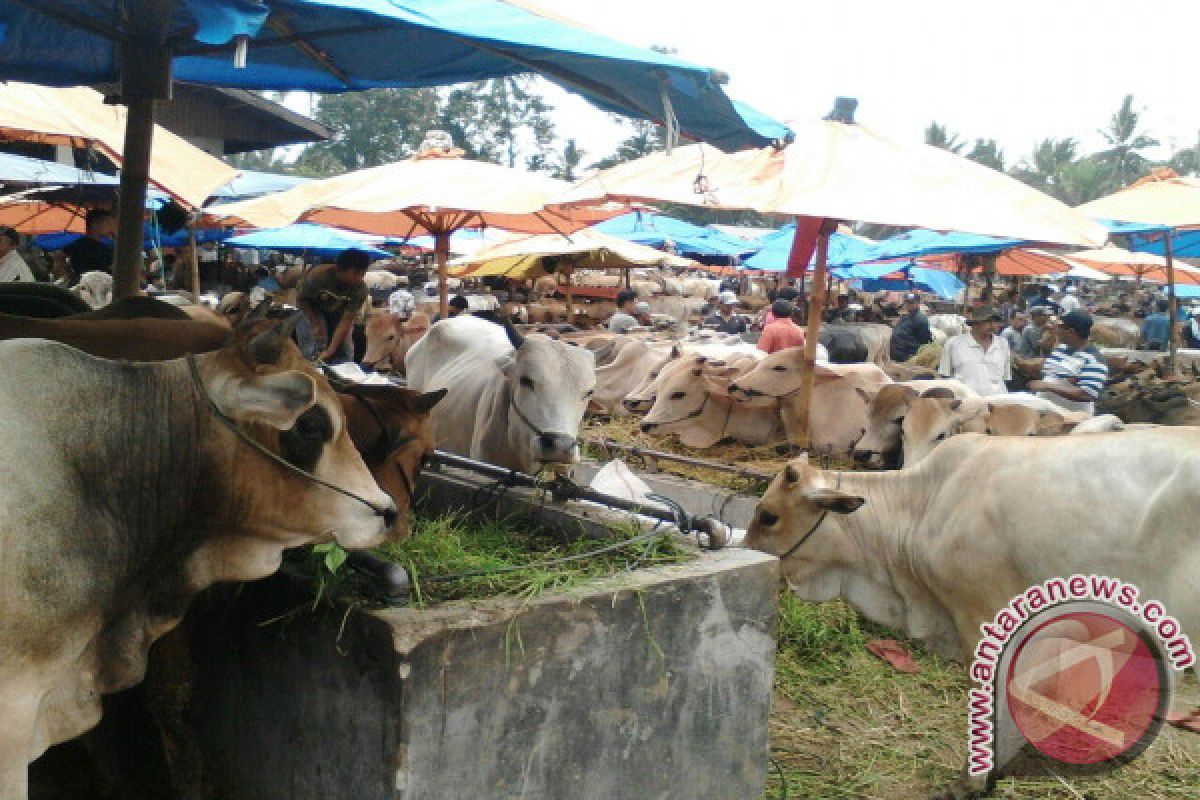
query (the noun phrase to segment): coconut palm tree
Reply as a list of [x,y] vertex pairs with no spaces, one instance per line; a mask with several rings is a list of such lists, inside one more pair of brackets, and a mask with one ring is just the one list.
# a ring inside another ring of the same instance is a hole
[[1114,184],[1112,188],[1120,188],[1126,185],[1127,178],[1141,173],[1147,161],[1138,151],[1159,145],[1158,140],[1138,130],[1139,114],[1133,108],[1133,95],[1126,95],[1120,107],[1111,119],[1108,128],[1098,130],[1108,144],[1108,149],[1096,154],[1101,161],[1109,166]]
[[1045,138],[1038,143],[1030,156],[1012,171],[1012,175],[1023,182],[1063,201],[1067,201],[1066,175],[1077,156],[1078,142],[1072,138],[1057,139]]
[[1005,161],[1003,152],[995,139],[985,139],[977,138],[971,150],[967,155],[968,159],[1002,172],[1005,168]]

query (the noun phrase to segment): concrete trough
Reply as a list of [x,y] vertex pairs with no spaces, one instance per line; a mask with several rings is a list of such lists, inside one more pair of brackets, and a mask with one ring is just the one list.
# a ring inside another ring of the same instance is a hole
[[[430,800],[502,798],[608,800],[755,798],[765,787],[777,612],[778,561],[754,551],[729,548],[677,565],[630,572],[536,600],[492,599],[428,609],[332,610],[263,626],[311,597],[283,577],[208,596],[190,613],[186,630],[193,674],[188,714],[202,754],[208,796],[232,800]],[[540,505],[535,491],[486,492],[488,484],[468,474],[444,469],[422,481],[422,503],[434,510],[481,506],[490,513],[535,515],[533,524],[585,535],[600,535],[606,513],[592,507]]]

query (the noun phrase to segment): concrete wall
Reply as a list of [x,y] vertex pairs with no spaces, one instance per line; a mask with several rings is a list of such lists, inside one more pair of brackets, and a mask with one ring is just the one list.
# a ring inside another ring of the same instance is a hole
[[679,566],[628,573],[566,596],[547,596],[525,605],[510,600],[428,610],[398,609],[302,616],[289,624],[258,625],[293,606],[299,598],[281,578],[211,597],[190,616],[189,631],[196,673],[190,714],[199,728],[209,778],[222,800],[432,800],[500,798],[611,800],[753,798],[761,795],[765,779],[776,620],[777,560],[754,552],[728,549]]

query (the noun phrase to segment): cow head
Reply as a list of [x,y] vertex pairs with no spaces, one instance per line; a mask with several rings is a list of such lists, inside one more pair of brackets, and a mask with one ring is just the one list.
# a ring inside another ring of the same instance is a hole
[[777,402],[779,397],[798,392],[804,370],[803,348],[797,347],[782,350],[767,356],[758,363],[756,367],[729,385],[730,396],[736,401],[754,407],[768,407]]
[[424,312],[414,312],[408,320],[389,312],[370,314],[366,327],[367,348],[363,358],[363,368],[370,370],[391,370],[404,371],[404,358],[409,348],[427,332],[431,324],[430,319]]
[[244,529],[289,547],[327,538],[330,534],[347,549],[377,545],[396,517],[395,505],[377,486],[348,436],[341,404],[329,384],[305,361],[289,338],[296,318],[284,322],[265,321],[242,327],[230,347],[197,358],[204,388],[220,412],[245,434],[296,469],[302,470],[355,496],[360,500],[316,483],[312,479],[256,453],[215,418],[207,428],[213,434],[206,446],[212,459],[225,464],[223,474],[239,508]]
[[946,439],[964,431],[964,426],[973,424],[981,416],[986,414],[986,404],[968,403],[961,400],[939,397],[918,397],[912,401],[901,425],[903,461],[905,467],[913,466],[926,456],[939,444]]
[[919,395],[917,390],[908,386],[894,384],[882,386],[874,395],[861,388],[855,390],[859,397],[868,403],[868,419],[865,433],[853,450],[853,456],[856,461],[878,467],[895,468],[899,466],[902,444],[902,424],[911,404]]
[[829,514],[850,514],[862,506],[865,498],[837,490],[835,479],[823,472],[810,466],[806,455],[791,461],[773,480],[757,505],[750,525],[747,530],[746,546],[787,559],[789,578],[805,579],[854,557],[853,547],[850,543],[819,529]]
[[448,390],[442,389],[424,394],[398,387],[379,385],[353,385],[339,387],[339,398],[346,416],[348,433],[378,485],[393,499],[398,512],[397,520],[389,532],[389,539],[399,541],[409,536],[413,498],[420,472],[434,452],[436,444],[430,411],[445,395]]
[[[664,373],[683,363],[684,354],[682,349],[679,345],[675,345],[664,359],[650,369],[645,379],[627,394],[623,404],[628,411],[636,413],[648,412],[653,406],[658,392],[658,386]],[[704,356],[694,356],[693,359],[699,359],[698,364],[703,362]]]
[[595,391],[594,356],[588,351],[536,333],[523,338],[511,325],[505,327],[514,350],[498,358],[497,365],[506,380],[510,407],[507,417],[510,441],[517,442],[528,458],[521,459],[536,468],[547,463],[576,463],[579,458],[578,433],[586,408]]
[[1054,411],[1036,409],[1016,404],[995,405],[988,403],[986,414],[977,417],[970,423],[963,426],[964,432],[979,432],[996,436],[1048,436],[1064,434],[1071,427],[1062,415]]

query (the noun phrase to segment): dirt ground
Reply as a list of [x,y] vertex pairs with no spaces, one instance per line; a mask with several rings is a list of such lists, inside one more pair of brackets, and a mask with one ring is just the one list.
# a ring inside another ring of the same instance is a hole
[[[965,761],[967,680],[965,668],[927,653],[909,643],[922,670],[914,675],[902,674],[864,650],[868,639],[898,635],[869,623],[840,601],[811,605],[783,595],[771,732],[772,746],[771,774],[764,800],[789,798],[909,800],[929,797],[957,778]],[[1086,778],[1046,775],[1044,779],[1003,780],[991,796],[1008,800],[1125,800],[1129,798],[1200,799],[1200,735],[1165,726],[1156,741],[1139,759],[1108,775]],[[683,447],[675,437],[643,435],[637,428],[638,416],[590,420],[583,435],[738,466],[773,476],[786,464],[788,456],[770,448],[723,444],[703,451]],[[660,470],[758,495],[764,482],[697,467],[660,461]],[[1200,706],[1200,690],[1194,672],[1178,679],[1173,706],[1180,711]],[[851,464],[826,460],[826,465],[849,469]],[[640,460],[621,456],[637,470]]]

